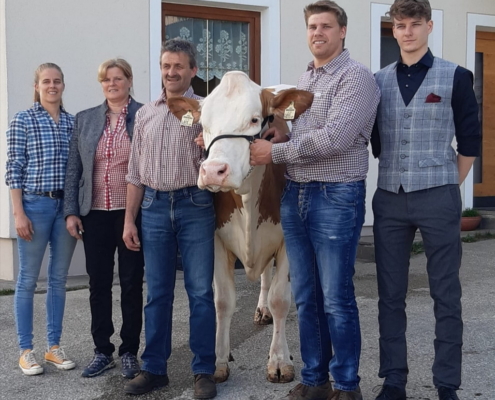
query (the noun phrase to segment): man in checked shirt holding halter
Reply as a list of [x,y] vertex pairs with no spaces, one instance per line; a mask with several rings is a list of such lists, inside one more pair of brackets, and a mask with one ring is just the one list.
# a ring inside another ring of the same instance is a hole
[[[251,164],[287,163],[287,182],[281,205],[281,217],[289,261],[292,290],[297,304],[302,361],[301,382],[282,399],[297,400],[347,400],[362,399],[358,373],[361,344],[359,319],[353,284],[354,266],[358,242],[364,218],[365,180],[368,169],[368,143],[374,122],[380,94],[372,73],[365,67],[350,58],[349,51],[344,48],[347,20],[346,12],[334,2],[323,0],[307,6],[304,11],[307,28],[308,45],[314,57],[307,70],[300,78],[297,87],[311,92],[315,95],[312,106],[294,122],[292,132],[287,136],[275,128],[270,128],[264,136],[275,135],[271,141],[257,140],[251,147]],[[333,392],[329,379],[329,371],[335,382]]]
[[195,377],[194,396],[198,399],[209,399],[215,397],[217,392],[213,376],[215,369],[215,310],[212,287],[213,275],[215,218],[212,192],[201,190],[196,186],[202,150],[194,141],[203,128],[198,124],[184,124],[173,115],[166,104],[168,97],[179,96],[201,99],[194,94],[190,84],[197,71],[194,45],[184,40],[173,39],[166,42],[162,48],[160,62],[164,91],[159,99],[143,106],[136,115],[134,135],[129,163],[126,216],[123,237],[127,247],[132,250],[139,250],[141,245],[134,222],[140,206],[142,210],[142,240],[148,293],[145,314],[145,335],[146,347],[142,355],[143,365],[140,374],[126,385],[124,391],[129,394],[142,394],[168,384],[167,361],[171,353],[172,315],[174,293],[177,247],[181,252],[185,287],[189,297],[190,315],[190,345],[193,356],[191,367]]

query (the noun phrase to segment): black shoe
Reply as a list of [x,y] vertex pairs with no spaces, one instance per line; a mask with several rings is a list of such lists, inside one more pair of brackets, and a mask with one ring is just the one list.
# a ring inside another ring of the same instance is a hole
[[459,400],[459,399],[456,393],[456,390],[444,387],[438,387],[438,394],[439,400]]
[[406,393],[405,389],[400,388],[396,386],[388,385],[383,385],[382,388],[381,392],[379,394],[376,398],[376,400],[406,400]]
[[137,395],[142,394],[149,392],[154,389],[164,387],[168,385],[169,379],[167,375],[157,375],[147,371],[142,370],[136,377],[127,383],[124,388],[125,393]]
[[210,374],[198,374],[194,376],[194,399],[210,399],[214,398],[217,394],[216,385],[214,380],[214,376]]
[[132,379],[138,375],[140,371],[140,367],[137,358],[134,354],[127,352],[121,356],[122,374],[123,378]]

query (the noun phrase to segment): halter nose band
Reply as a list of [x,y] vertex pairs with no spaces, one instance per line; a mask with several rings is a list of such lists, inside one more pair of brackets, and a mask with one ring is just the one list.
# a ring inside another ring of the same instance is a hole
[[234,138],[241,138],[245,139],[250,143],[251,143],[256,139],[260,139],[261,137],[261,133],[267,122],[272,122],[275,116],[271,115],[266,117],[265,117],[262,123],[261,128],[261,129],[257,134],[253,135],[236,135],[232,134],[220,135],[214,138],[208,147],[205,151],[205,160],[208,158],[210,149],[215,142],[221,139]]

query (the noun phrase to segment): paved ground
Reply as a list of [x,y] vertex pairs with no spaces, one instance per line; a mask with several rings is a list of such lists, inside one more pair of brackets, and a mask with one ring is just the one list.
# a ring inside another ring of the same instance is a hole
[[[17,367],[17,352],[13,314],[13,296],[0,296],[0,348],[4,357],[0,367],[0,400],[33,399],[57,400],[62,399],[118,399],[133,398],[123,393],[124,380],[120,375],[120,364],[114,369],[97,378],[87,379],[80,377],[81,370],[92,356],[92,343],[89,328],[88,290],[68,291],[63,344],[68,354],[78,365],[74,371],[59,371],[47,365],[43,376],[25,377]],[[494,309],[495,289],[495,240],[464,244],[464,260],[462,270],[465,330],[463,390],[459,393],[461,400],[495,400],[495,313]],[[231,363],[231,379],[218,387],[218,400],[262,400],[277,399],[287,392],[294,384],[275,385],[266,381],[264,375],[266,359],[271,336],[271,327],[258,327],[251,323],[257,299],[257,284],[247,282],[240,271],[236,276],[238,292],[237,311],[233,321],[232,352],[236,362]],[[408,301],[408,330],[410,369],[408,399],[437,400],[432,384],[431,374],[433,331],[432,302],[428,294],[424,255],[417,255],[411,260],[410,291]],[[378,360],[377,298],[374,263],[357,263],[356,283],[362,326],[361,386],[365,400],[374,400],[381,383],[377,376]],[[177,282],[173,338],[173,353],[169,363],[170,387],[139,397],[144,400],[158,399],[175,400],[192,399],[192,379],[189,368],[190,354],[188,347],[188,314],[183,282],[179,277]],[[35,345],[40,356],[45,345],[44,294],[36,294],[35,299]],[[295,309],[292,307],[287,326],[287,336],[298,374],[301,367]],[[118,287],[114,287],[115,321],[119,327],[119,314]],[[115,335],[115,343],[119,344],[119,338]],[[74,285],[85,283],[72,281]]]

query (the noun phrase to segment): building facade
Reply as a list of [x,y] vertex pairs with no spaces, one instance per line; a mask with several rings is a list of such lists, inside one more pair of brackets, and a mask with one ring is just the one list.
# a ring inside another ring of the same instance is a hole
[[[45,62],[54,62],[61,66],[65,74],[66,86],[63,105],[72,113],[100,104],[104,99],[96,78],[98,65],[106,59],[118,56],[130,61],[134,74],[134,98],[144,103],[158,97],[161,91],[159,60],[160,46],[163,38],[181,36],[197,43],[200,60],[200,73],[195,83],[195,90],[208,92],[228,69],[242,69],[264,87],[280,83],[294,84],[312,58],[307,46],[302,9],[311,0],[235,0],[231,1],[203,0],[162,1],[158,0],[87,0],[79,2],[69,2],[62,0],[0,0],[0,176],[4,179],[6,156],[6,131],[10,120],[17,111],[31,107],[33,92],[33,72],[38,65]],[[434,29],[430,39],[430,47],[435,55],[448,59],[475,72],[475,86],[481,107],[481,117],[483,121],[483,153],[462,189],[464,206],[495,207],[495,157],[488,157],[495,148],[495,61],[495,2],[491,0],[430,0],[433,8]],[[393,0],[355,0],[340,3],[346,10],[349,20],[346,42],[352,57],[376,71],[397,57],[397,49],[385,14]],[[3,182],[0,187],[0,280],[15,280],[17,269],[16,238],[8,188]],[[365,226],[372,225],[371,198],[376,188],[377,162],[371,156],[367,187],[367,210]],[[79,243],[70,270],[71,275],[85,275],[83,250]]]

